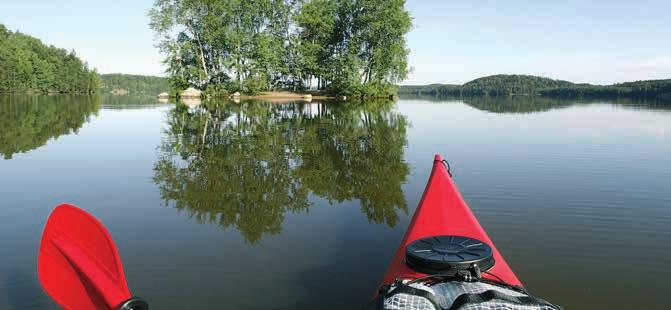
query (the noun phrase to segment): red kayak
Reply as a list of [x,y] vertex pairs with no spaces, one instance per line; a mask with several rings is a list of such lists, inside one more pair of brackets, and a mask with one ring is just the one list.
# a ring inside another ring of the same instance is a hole
[[448,163],[436,154],[430,177],[424,193],[400,246],[387,270],[377,295],[364,309],[369,310],[441,310],[474,309],[541,310],[561,310],[559,306],[532,295],[524,289],[518,279],[469,208],[452,181]]
[[452,180],[448,163],[437,154],[434,159],[432,171],[424,193],[401,244],[387,270],[377,295],[364,309],[369,310],[442,310],[475,309],[541,310],[557,310],[561,307],[531,295],[522,287],[521,283],[504,259],[463,199]]
[[[451,178],[448,167],[439,154],[436,153],[430,177],[422,198],[417,208],[401,244],[385,274],[382,285],[389,285],[399,278],[417,278],[428,275],[429,271],[423,272],[409,266],[409,262],[420,260],[419,263],[428,262],[420,257],[414,257],[412,253],[432,255],[434,260],[439,256],[443,255],[447,256],[455,255],[468,261],[469,257],[468,248],[486,247],[480,251],[485,252],[490,257],[479,264],[487,264],[486,272],[481,275],[485,279],[501,282],[511,286],[521,286],[521,283],[502,256],[465,202]],[[419,243],[418,248],[410,252],[411,244],[426,238],[430,238]],[[450,236],[451,239],[441,240],[433,236]],[[407,257],[406,253],[410,253],[411,257]],[[464,248],[466,252],[459,251]],[[482,245],[479,240],[487,245]]]

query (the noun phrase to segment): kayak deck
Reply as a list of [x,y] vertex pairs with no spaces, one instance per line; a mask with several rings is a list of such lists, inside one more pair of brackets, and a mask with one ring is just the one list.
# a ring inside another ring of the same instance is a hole
[[440,155],[436,153],[433,166],[429,180],[422,197],[404,237],[402,242],[385,274],[382,285],[393,283],[397,277],[407,277],[414,278],[427,275],[409,268],[406,264],[405,248],[411,242],[422,238],[441,235],[450,235],[474,238],[485,242],[492,248],[495,264],[483,277],[494,281],[504,282],[509,285],[516,286],[521,286],[522,284],[502,256],[465,202],[451,178]]

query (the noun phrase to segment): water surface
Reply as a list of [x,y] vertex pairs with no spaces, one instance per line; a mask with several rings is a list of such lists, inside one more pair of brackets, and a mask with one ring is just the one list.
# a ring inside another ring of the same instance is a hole
[[260,309],[310,308],[357,309],[370,298],[402,236],[424,188],[436,151],[449,159],[457,185],[495,243],[530,291],[571,309],[647,308],[663,310],[671,237],[671,110],[658,103],[554,101],[548,100],[437,100],[426,98],[403,99],[397,102],[325,103],[208,102],[195,106],[157,103],[153,98],[115,97],[0,97],[0,207],[0,309],[56,308],[36,282],[35,260],[41,229],[52,207],[62,202],[76,203],[101,219],[110,230],[120,250],[131,289],[158,309],[205,308]]

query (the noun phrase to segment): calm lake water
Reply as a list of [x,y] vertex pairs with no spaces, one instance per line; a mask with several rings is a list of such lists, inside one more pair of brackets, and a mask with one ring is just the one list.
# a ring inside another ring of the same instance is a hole
[[36,256],[41,230],[51,209],[61,202],[71,202],[91,212],[107,226],[118,245],[132,292],[146,298],[154,309],[226,308],[231,309],[357,309],[372,296],[421,196],[436,152],[442,153],[450,162],[456,183],[494,242],[531,292],[570,309],[668,308],[671,241],[671,108],[656,104],[530,100],[498,101],[493,100],[441,101],[419,98],[385,102],[323,104],[317,103],[209,102],[194,108],[158,103],[152,98],[114,97],[0,97],[0,309],[46,309],[57,308],[42,291],[36,278]]

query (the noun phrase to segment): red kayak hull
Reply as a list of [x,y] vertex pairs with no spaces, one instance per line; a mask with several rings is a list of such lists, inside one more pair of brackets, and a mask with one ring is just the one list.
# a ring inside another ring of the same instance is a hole
[[521,283],[491,240],[474,215],[462,197],[450,176],[440,155],[436,153],[431,174],[423,195],[401,244],[387,270],[382,285],[393,283],[397,277],[420,277],[426,275],[409,268],[405,262],[405,249],[408,244],[418,239],[440,235],[452,235],[463,236],[478,239],[488,244],[492,248],[495,261],[495,265],[482,276],[493,281],[502,281],[509,285],[521,287]]

